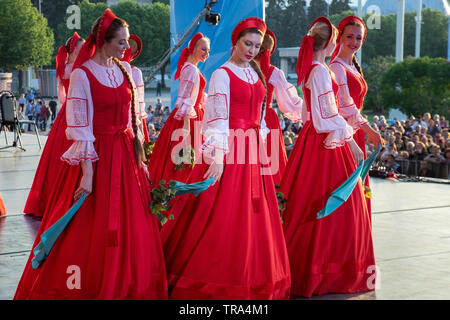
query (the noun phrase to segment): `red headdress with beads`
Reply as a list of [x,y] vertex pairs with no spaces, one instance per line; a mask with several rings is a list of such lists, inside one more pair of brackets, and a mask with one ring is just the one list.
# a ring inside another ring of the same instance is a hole
[[125,51],[124,56],[121,60],[121,61],[125,61],[129,63],[139,57],[140,54],[142,50],[142,41],[137,35],[131,34],[129,40],[129,42],[133,41],[136,43],[137,47],[136,51],[133,54],[133,50],[131,44],[129,48]]
[[181,71],[189,56],[194,50],[197,43],[200,39],[204,38],[204,35],[201,33],[196,33],[189,42],[187,47],[184,48],[181,53],[180,57],[178,61],[177,68],[174,78],[175,81],[179,78]]
[[64,75],[67,60],[69,56],[73,52],[78,41],[81,38],[77,32],[75,32],[71,38],[69,46],[69,52],[66,45],[63,45],[59,47],[58,52],[56,58],[56,74],[57,78],[61,79]]
[[322,16],[314,20],[309,29],[308,34],[303,37],[299,52],[297,63],[297,67],[296,69],[298,78],[297,82],[297,86],[299,86],[305,78],[312,66],[314,49],[314,37],[310,36],[309,33],[315,24],[319,22],[323,22],[329,25],[331,32],[330,37],[328,41],[324,47],[325,48],[330,44],[333,38],[333,26],[331,22],[328,18]]
[[265,22],[261,19],[257,17],[250,17],[242,20],[237,24],[233,31],[231,37],[233,47],[236,44],[239,36],[244,30],[248,29],[255,28],[259,30],[264,34],[265,34],[267,28]]
[[270,56],[275,52],[276,46],[276,39],[275,35],[271,30],[267,29],[264,37],[269,36],[273,39],[273,46],[271,50],[272,51],[266,50],[262,53],[262,55],[260,61],[260,67],[267,80],[268,80],[269,74],[270,60]]
[[108,7],[103,13],[100,18],[96,36],[94,42],[94,35],[91,33],[84,44],[79,53],[74,65],[73,69],[75,69],[82,66],[82,64],[91,58],[94,54],[96,49],[102,47],[105,41],[106,34],[111,24],[117,17]]
[[348,16],[343,19],[342,19],[337,28],[338,30],[338,34],[336,42],[336,47],[332,55],[331,61],[332,60],[336,57],[339,52],[340,48],[340,40],[344,29],[349,23],[356,22],[360,24],[363,28],[363,33],[362,42],[363,44],[365,40],[367,35],[367,29],[365,24],[363,20],[360,18],[356,16]]

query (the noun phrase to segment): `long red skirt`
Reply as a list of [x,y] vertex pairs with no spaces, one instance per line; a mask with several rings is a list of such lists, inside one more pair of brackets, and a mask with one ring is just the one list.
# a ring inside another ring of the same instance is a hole
[[[365,135],[363,130],[359,129],[360,130],[357,130],[353,137],[355,141],[363,152],[364,154],[364,158],[367,158],[366,148]],[[366,197],[367,207],[369,211],[370,215],[371,215],[372,210],[371,209],[371,199],[368,197]],[[369,176],[367,176],[364,182],[364,186],[368,188],[370,188],[369,180]]]
[[[168,275],[169,299],[288,299],[291,281],[288,260],[272,177],[268,175],[262,176],[260,164],[226,164],[221,179],[216,184],[205,191],[196,198],[191,195],[177,198],[171,211],[175,215],[175,219],[165,224],[161,231]],[[203,176],[209,167],[208,163],[196,166],[192,174],[192,182],[203,180]]]
[[[174,109],[166,121],[158,137],[149,160],[148,170],[150,175],[150,179],[154,185],[158,185],[160,180],[164,180],[167,182],[171,180],[176,180],[182,182],[186,182],[187,179],[192,171],[190,164],[184,164],[184,168],[176,168],[176,165],[172,159],[172,153],[179,152],[184,145],[182,137],[172,141],[172,133],[179,129],[183,129],[184,120],[176,120],[174,117],[178,109]],[[200,132],[204,111],[201,107],[196,106],[194,107],[198,117],[190,119],[190,142],[192,147],[194,147],[197,157],[201,157],[199,149],[202,143],[202,140]]]
[[[143,169],[137,169],[134,157],[131,135],[129,131],[125,134],[109,135],[97,135],[94,145],[99,157],[98,161],[93,163],[93,190],[55,244],[49,256],[38,269],[31,269],[32,253],[29,258],[15,295],[15,299],[167,299],[167,289],[165,267],[156,218],[148,211],[149,193],[149,186]],[[39,243],[41,234],[67,211],[73,203],[73,195],[79,184],[82,173],[81,167],[64,164],[59,177],[55,183],[54,192],[49,194],[49,201],[33,248]]]
[[0,192],[0,215],[6,215],[6,211],[3,201],[1,194]]
[[46,208],[50,201],[49,197],[57,182],[63,169],[64,163],[59,159],[70,146],[72,142],[67,140],[65,132],[67,127],[66,116],[66,105],[64,102],[54,122],[49,134],[43,150],[27,200],[24,210],[24,213],[33,215],[38,217],[42,217]]
[[333,213],[323,219],[316,219],[316,214],[324,207],[331,192],[344,182],[356,168],[352,155],[347,145],[333,149],[327,149],[322,145],[327,134],[317,134],[310,120],[303,128],[291,153],[282,183],[283,190],[288,200],[287,207],[283,216],[284,222],[283,226],[289,255],[292,277],[291,295],[307,297],[329,293],[347,293],[374,290],[374,278],[375,262],[372,238],[372,226],[361,182],[357,184],[355,189],[347,201]]
[[[266,144],[268,152],[267,153],[268,157],[271,162],[270,164],[273,172],[273,177],[274,183],[280,185],[286,166],[288,161],[285,149],[282,131],[280,125],[279,119],[275,110],[270,106],[266,111],[265,120],[267,127],[271,130],[267,137]],[[277,148],[272,148],[272,145]],[[276,139],[276,141],[272,140]]]

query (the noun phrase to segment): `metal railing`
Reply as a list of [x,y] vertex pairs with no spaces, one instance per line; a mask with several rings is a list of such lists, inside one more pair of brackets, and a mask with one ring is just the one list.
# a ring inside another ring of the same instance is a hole
[[436,163],[428,161],[420,160],[397,159],[395,161],[398,165],[391,166],[383,161],[379,161],[375,166],[377,171],[387,171],[385,172],[393,171],[398,174],[410,176],[426,177],[433,178],[445,179],[449,180],[450,167],[450,163]]

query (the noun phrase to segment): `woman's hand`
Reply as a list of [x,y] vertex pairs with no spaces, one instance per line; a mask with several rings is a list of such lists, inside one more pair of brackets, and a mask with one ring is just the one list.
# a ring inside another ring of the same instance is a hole
[[223,172],[224,167],[223,163],[216,163],[214,160],[209,167],[203,178],[207,180],[208,179],[212,177],[214,180],[211,185],[212,186],[220,179]]
[[211,164],[208,169],[203,178],[208,179],[212,177],[214,180],[211,186],[215,185],[217,181],[221,178],[224,168],[224,154],[221,150],[215,149],[214,152],[214,159],[207,159],[211,161]]
[[353,138],[346,143],[349,145],[350,150],[352,153],[356,166],[359,166],[360,162],[364,160],[364,156],[363,152],[359,147],[354,140]]
[[83,171],[83,175],[81,179],[80,184],[77,190],[75,191],[74,196],[74,200],[76,201],[81,197],[83,193],[87,195],[91,193],[92,191],[92,185],[93,175],[92,162],[90,161],[81,161],[81,166]]
[[377,146],[381,144],[383,148],[383,142],[380,134],[376,131],[367,123],[363,125],[362,124],[361,128],[367,135],[370,142],[372,142],[376,148]]
[[183,130],[186,130],[182,133],[187,133],[184,135],[183,142],[183,149],[187,150],[191,143],[190,130],[190,119],[187,115],[183,120],[184,121],[183,126]]

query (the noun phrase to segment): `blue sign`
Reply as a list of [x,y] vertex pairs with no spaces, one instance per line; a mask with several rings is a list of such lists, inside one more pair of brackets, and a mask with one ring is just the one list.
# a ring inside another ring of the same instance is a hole
[[[171,79],[173,80],[176,70],[179,57],[181,53],[182,49],[186,47],[189,41],[195,33],[200,32],[211,40],[210,47],[210,56],[205,63],[200,62],[198,66],[205,78],[208,84],[212,73],[229,59],[231,54],[231,34],[234,28],[242,19],[253,16],[264,18],[264,0],[217,0],[219,1],[211,6],[211,12],[219,13],[221,18],[217,26],[211,25],[203,18],[197,26],[195,26],[191,33],[184,43],[171,57]],[[171,49],[179,41],[195,19],[204,8],[205,4],[205,0],[171,0],[170,20],[171,38]],[[177,98],[179,81],[174,81],[171,86],[171,108],[172,110]]]

